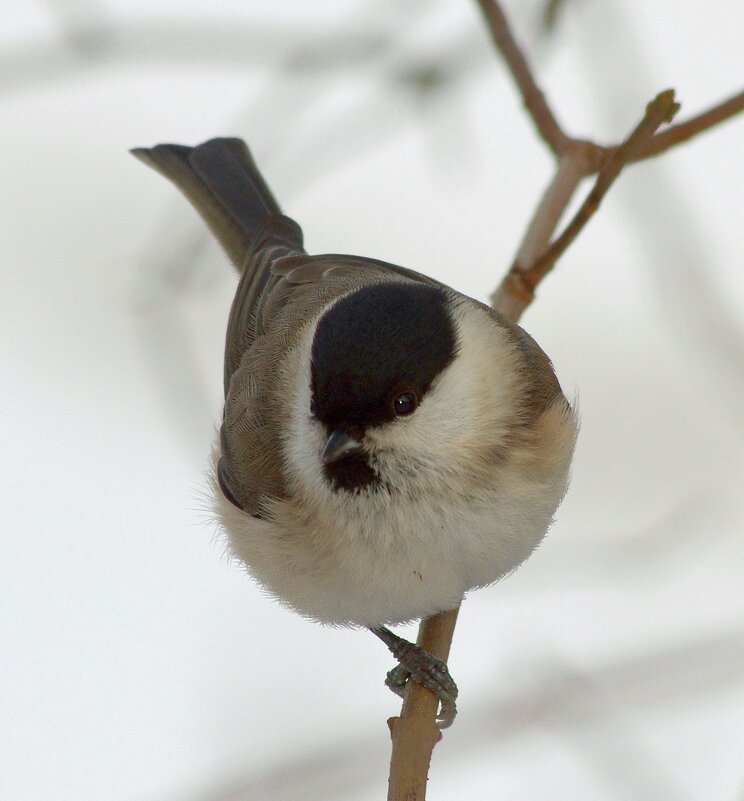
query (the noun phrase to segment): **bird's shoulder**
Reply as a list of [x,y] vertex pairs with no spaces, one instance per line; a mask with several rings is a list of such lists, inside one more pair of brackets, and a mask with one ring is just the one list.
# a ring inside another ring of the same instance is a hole
[[522,424],[529,429],[535,425],[543,413],[558,401],[568,405],[552,364],[551,360],[530,334],[514,322],[498,311],[486,307],[487,311],[494,323],[502,329],[518,354],[522,379],[525,388]]

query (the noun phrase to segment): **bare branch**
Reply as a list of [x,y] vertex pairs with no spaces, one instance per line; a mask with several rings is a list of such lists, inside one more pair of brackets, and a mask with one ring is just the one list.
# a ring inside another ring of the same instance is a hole
[[[400,716],[388,720],[392,741],[388,801],[424,801],[430,761],[434,747],[441,738],[441,732],[434,722],[439,701],[429,690],[409,680]],[[437,614],[422,621],[419,631],[417,643],[428,652],[446,661],[448,657],[459,608]]]
[[[533,216],[512,267],[491,297],[492,305],[516,321],[534,297],[534,289],[578,235],[596,210],[604,196],[625,165],[660,154],[744,110],[744,91],[686,122],[673,126],[661,133],[653,133],[659,125],[672,118],[679,108],[673,98],[673,90],[667,90],[650,103],[644,119],[624,143],[616,147],[602,147],[585,140],[570,140],[559,162],[557,170]],[[581,177],[599,172],[595,186],[574,218],[556,240],[549,244],[551,236]],[[667,107],[667,117],[662,116]]]
[[727,100],[684,122],[672,126],[661,133],[657,134],[636,153],[632,160],[636,161],[652,157],[688,140],[718,124],[723,122],[744,111],[744,90]]
[[477,0],[487,23],[493,42],[503,57],[521,93],[524,104],[533,120],[541,137],[556,155],[562,154],[569,141],[549,106],[543,93],[538,86],[526,60],[510,29],[504,13],[496,0]]
[[634,159],[642,148],[648,145],[659,126],[670,121],[680,108],[674,97],[674,90],[665,90],[647,105],[645,116],[626,139],[612,154],[598,174],[595,185],[571,221],[545,252],[526,271],[522,270],[522,278],[526,285],[533,290],[551,269],[557,260],[575,239],[596,211],[607,192],[625,166]]
[[560,158],[555,175],[540,201],[527,228],[514,262],[522,270],[527,270],[545,250],[562,215],[568,205],[579,182],[587,173],[585,161],[577,150],[572,149]]
[[595,171],[597,162],[602,160],[603,152],[590,142],[573,140],[559,160],[557,169],[534,212],[519,248],[512,267],[490,298],[492,307],[500,311],[516,322],[534,295],[533,288],[524,280],[523,275],[548,248],[553,234],[581,179]]
[[[524,55],[516,41],[498,0],[477,0],[488,26],[493,42],[506,63],[521,93],[524,104],[533,120],[541,137],[557,157],[561,157],[569,149],[580,141],[568,136],[561,127],[544,94],[538,85]],[[630,161],[637,161],[655,156],[744,111],[744,91],[685,122],[676,125],[648,140]],[[585,141],[581,145],[594,150],[595,168],[590,172],[597,172],[606,161],[613,156],[617,148],[606,147]],[[552,8],[553,3],[549,3],[548,8]]]

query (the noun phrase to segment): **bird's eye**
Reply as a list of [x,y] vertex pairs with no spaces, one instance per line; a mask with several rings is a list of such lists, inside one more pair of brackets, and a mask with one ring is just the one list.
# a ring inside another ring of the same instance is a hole
[[416,408],[418,401],[416,394],[412,392],[405,392],[395,397],[393,404],[393,409],[396,414],[401,416],[411,414]]

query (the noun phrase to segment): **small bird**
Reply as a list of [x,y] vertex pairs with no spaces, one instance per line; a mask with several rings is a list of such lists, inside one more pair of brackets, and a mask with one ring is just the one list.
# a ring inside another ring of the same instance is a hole
[[346,255],[307,255],[298,223],[283,215],[242,139],[217,137],[193,148],[169,143],[131,152],[174,183],[196,208],[240,274],[227,328],[224,368],[225,413],[214,453],[214,487],[217,512],[233,553],[267,592],[303,616],[326,624],[369,628],[386,643],[400,663],[387,682],[399,694],[408,676],[430,688],[441,699],[440,726],[453,720],[457,690],[443,662],[386,628],[457,607],[467,591],[495,583],[520,565],[542,540],[565,493],[577,429],[576,415],[563,393],[548,357],[524,330],[493,309],[421,273],[373,259]]

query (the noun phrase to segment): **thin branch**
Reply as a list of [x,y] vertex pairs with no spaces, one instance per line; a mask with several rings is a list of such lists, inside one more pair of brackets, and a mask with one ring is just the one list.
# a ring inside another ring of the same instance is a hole
[[[430,761],[434,747],[441,738],[441,731],[434,721],[439,701],[429,690],[410,680],[407,685],[400,716],[389,719],[392,745],[388,793],[388,801],[424,801]],[[417,644],[432,654],[447,661],[459,610],[457,609],[443,612],[423,620],[419,629]]]
[[[670,121],[679,109],[672,90],[665,90],[648,104],[643,119],[620,146],[612,149],[599,172],[594,186],[572,219],[558,237],[538,255],[534,257],[535,249],[540,243],[547,243],[580,178],[592,171],[588,159],[581,160],[571,149],[560,161],[555,176],[535,213],[522,246],[511,268],[491,298],[492,306],[516,322],[533,299],[535,288],[550,271],[597,210],[607,192],[625,166],[638,158],[638,153],[647,147],[659,126]],[[530,232],[539,232],[538,242],[529,242]],[[566,203],[561,207],[560,202],[564,197]]]
[[613,152],[611,157],[600,171],[593,188],[571,221],[545,252],[522,274],[523,278],[532,289],[539,283],[552,268],[557,260],[575,239],[596,211],[607,192],[627,164],[635,159],[640,150],[648,144],[657,129],[665,122],[669,122],[681,107],[675,101],[674,90],[666,90],[658,95],[648,104],[643,119],[621,145]]
[[663,132],[657,134],[630,160],[637,161],[655,156],[723,122],[744,111],[744,90],[719,104],[684,122],[671,126]]
[[571,143],[559,160],[557,169],[534,212],[520,245],[512,267],[490,298],[492,308],[500,311],[512,320],[517,321],[526,307],[532,301],[534,294],[533,288],[524,281],[522,277],[549,246],[553,233],[582,178],[592,173],[598,157],[597,148],[590,142],[576,140]]
[[515,263],[522,270],[527,270],[545,250],[562,215],[569,203],[578,184],[587,173],[586,161],[577,150],[572,149],[560,158],[555,175],[540,201],[527,228],[515,259]]
[[[573,145],[579,142],[564,132],[537,83],[528,63],[511,30],[498,0],[477,0],[487,24],[494,44],[506,63],[523,99],[524,104],[533,120],[541,137],[557,157],[561,157]],[[744,90],[710,109],[651,138],[629,161],[638,161],[655,156],[744,111]],[[580,143],[595,150],[594,157],[595,168],[590,172],[597,172],[606,161],[613,156],[617,148],[603,146],[590,142]]]
[[[516,321],[534,296],[534,289],[584,227],[625,164],[655,156],[744,111],[744,91],[686,121],[653,136],[643,132],[648,121],[643,121],[641,131],[619,146],[605,147],[592,142],[567,136],[562,130],[532,74],[528,63],[515,40],[498,0],[477,0],[488,25],[494,43],[507,64],[539,133],[558,160],[558,168],[533,215],[511,268],[491,297],[492,305]],[[576,216],[555,241],[551,239],[561,217],[582,177],[598,173],[600,177]]]
[[569,141],[548,104],[544,94],[537,84],[527,61],[510,29],[506,18],[499,4],[494,0],[477,0],[488,26],[492,40],[503,57],[521,93],[524,104],[533,120],[541,137],[556,155],[562,154]]

